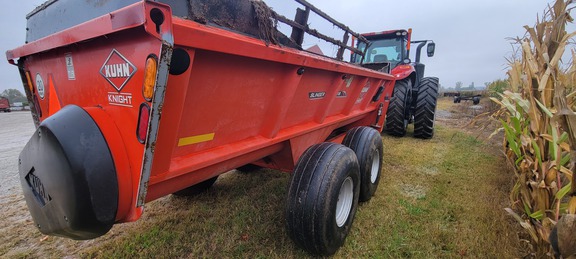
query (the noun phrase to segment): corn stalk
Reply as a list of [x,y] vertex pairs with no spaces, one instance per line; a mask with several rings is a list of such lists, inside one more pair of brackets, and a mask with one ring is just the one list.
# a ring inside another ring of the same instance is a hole
[[[574,111],[576,96],[575,80],[576,64],[573,58],[571,64],[562,64],[561,59],[571,38],[575,36],[576,32],[567,33],[565,29],[567,23],[572,21],[570,14],[573,5],[572,1],[557,0],[553,6],[549,6],[542,19],[533,27],[524,26],[528,35],[523,39],[518,39],[522,58],[510,60],[509,80],[510,90],[501,94],[501,100],[493,98],[502,108],[504,115],[502,120],[505,136],[504,146],[506,156],[516,175],[516,183],[510,195],[512,206],[506,209],[521,225],[528,232],[535,252],[538,257],[551,254],[550,242],[548,238],[552,229],[561,216],[567,213],[572,214],[576,213],[576,183],[572,184],[576,175],[576,115]],[[573,57],[576,53],[572,50]]]

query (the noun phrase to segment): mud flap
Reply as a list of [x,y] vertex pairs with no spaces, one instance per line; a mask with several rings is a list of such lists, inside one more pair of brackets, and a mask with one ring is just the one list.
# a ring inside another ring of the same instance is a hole
[[75,105],[69,105],[43,121],[21,153],[19,159],[19,175],[26,202],[35,224],[43,234],[61,236],[79,240],[90,239],[100,236],[108,232],[114,223],[118,205],[118,185],[116,172],[113,159],[105,139],[97,125],[87,112]]

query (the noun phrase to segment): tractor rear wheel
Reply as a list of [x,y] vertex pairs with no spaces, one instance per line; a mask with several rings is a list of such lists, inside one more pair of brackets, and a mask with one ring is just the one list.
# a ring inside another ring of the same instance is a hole
[[418,93],[414,118],[414,137],[425,139],[429,139],[433,137],[434,132],[435,114],[437,102],[439,78],[433,77],[426,77],[422,79],[418,88]]
[[215,176],[215,177],[209,179],[179,191],[173,193],[173,195],[181,197],[185,197],[194,196],[203,192],[204,192],[210,188],[216,181],[218,177],[219,176]]
[[407,126],[409,122],[410,116],[410,107],[412,92],[412,84],[410,79],[405,79],[400,81],[397,81],[394,87],[393,94],[386,114],[385,129],[386,133],[394,136],[401,137],[406,135]]
[[342,145],[333,143],[321,143],[309,147],[299,159],[293,172],[289,189],[286,210],[286,221],[287,233],[296,244],[314,255],[327,256],[334,254],[343,244],[351,228],[357,209],[360,185],[359,165],[356,156],[352,150]]
[[372,128],[363,126],[351,129],[347,132],[342,144],[353,150],[356,154],[359,163],[360,171],[360,190],[359,201],[364,202],[370,200],[373,195],[376,191],[379,183],[382,167],[382,162],[383,146],[382,139],[379,132]]

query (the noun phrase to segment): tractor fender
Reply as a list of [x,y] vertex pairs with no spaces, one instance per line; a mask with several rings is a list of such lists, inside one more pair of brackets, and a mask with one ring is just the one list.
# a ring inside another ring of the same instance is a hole
[[410,65],[400,65],[392,69],[391,73],[396,79],[397,80],[403,80],[407,78],[410,78],[413,84],[415,83],[416,71],[414,67]]

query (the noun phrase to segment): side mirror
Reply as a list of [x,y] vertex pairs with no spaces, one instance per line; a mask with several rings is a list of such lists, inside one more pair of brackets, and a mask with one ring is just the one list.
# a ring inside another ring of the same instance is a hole
[[427,47],[427,55],[428,57],[432,57],[434,56],[435,48],[435,44],[434,42],[430,42]]

